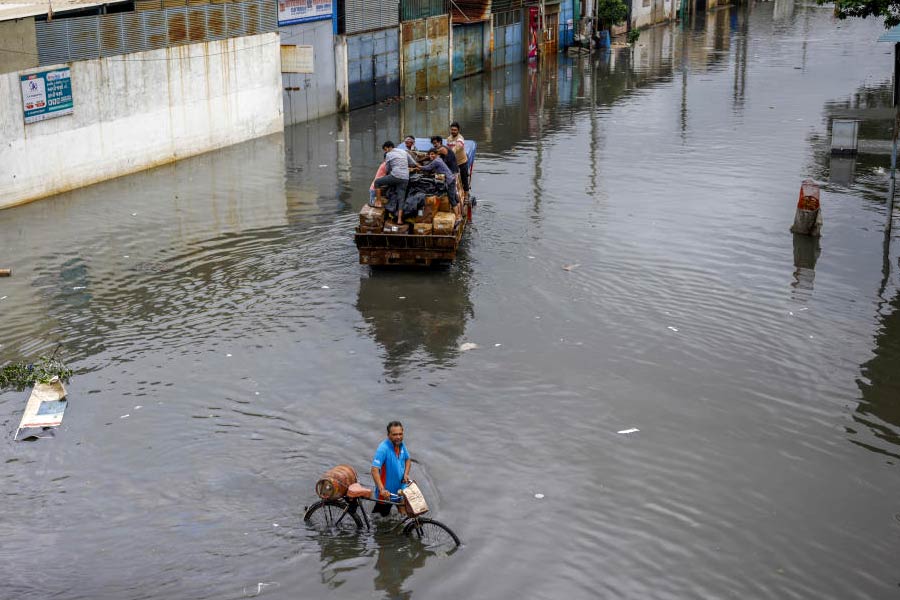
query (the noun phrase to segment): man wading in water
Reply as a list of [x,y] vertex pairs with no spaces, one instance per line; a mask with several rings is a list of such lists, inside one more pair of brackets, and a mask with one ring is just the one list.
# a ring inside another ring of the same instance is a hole
[[[371,474],[378,488],[378,497],[384,499],[389,499],[391,494],[396,494],[410,481],[408,476],[411,465],[410,456],[403,442],[403,425],[398,421],[392,421],[387,426],[387,437],[378,447],[374,456],[371,469]],[[383,516],[388,516],[393,505],[388,503],[378,502],[373,511]],[[398,508],[402,514],[402,509]]]

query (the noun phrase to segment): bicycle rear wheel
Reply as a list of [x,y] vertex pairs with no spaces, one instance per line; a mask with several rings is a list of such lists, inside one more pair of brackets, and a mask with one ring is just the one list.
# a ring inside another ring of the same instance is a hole
[[347,531],[356,531],[362,527],[361,518],[354,512],[349,512],[348,505],[344,500],[321,500],[308,507],[304,516],[304,521],[313,529],[320,532]]
[[452,551],[460,545],[460,541],[456,534],[447,526],[440,522],[429,518],[417,518],[411,520],[403,529],[404,534],[417,540],[423,544],[428,550],[437,551]]

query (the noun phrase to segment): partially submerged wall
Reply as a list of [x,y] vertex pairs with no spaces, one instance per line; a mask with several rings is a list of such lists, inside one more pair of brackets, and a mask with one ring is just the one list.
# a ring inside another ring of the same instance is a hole
[[401,23],[402,71],[403,93],[409,95],[413,94],[418,95],[426,94],[430,91],[447,87],[450,82],[450,40],[449,36],[450,20],[449,15],[441,15]]
[[0,138],[5,142],[0,148],[0,209],[130,173],[283,130],[283,120],[280,46],[277,32],[226,39],[133,54],[70,63],[74,113],[25,125],[19,76],[39,69],[0,75]]
[[288,26],[280,28],[282,45],[305,47],[312,52],[311,68],[306,72],[283,72],[284,100],[284,120],[286,125],[308,121],[334,113],[338,110],[336,79],[334,39],[331,20],[322,20]]
[[661,23],[674,19],[675,13],[680,5],[680,0],[637,0],[633,0],[632,4],[631,19],[631,28],[634,29],[642,28]]

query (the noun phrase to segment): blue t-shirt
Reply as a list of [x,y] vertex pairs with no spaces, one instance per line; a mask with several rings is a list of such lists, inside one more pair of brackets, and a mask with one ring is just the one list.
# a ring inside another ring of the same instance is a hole
[[410,457],[406,449],[405,445],[401,442],[399,457],[395,451],[393,444],[390,439],[385,439],[378,447],[374,456],[372,464],[373,467],[380,469],[382,481],[386,489],[390,492],[396,494],[401,488],[406,462]]

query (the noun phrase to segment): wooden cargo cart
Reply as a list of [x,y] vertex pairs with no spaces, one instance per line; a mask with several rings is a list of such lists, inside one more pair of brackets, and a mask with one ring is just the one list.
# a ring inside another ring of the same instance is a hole
[[[473,208],[470,195],[461,204],[461,218],[454,228],[452,233],[447,235],[433,234],[409,234],[374,232],[366,231],[358,225],[354,237],[359,253],[360,264],[379,267],[384,266],[424,267],[449,265],[455,260],[462,237],[471,218]],[[470,140],[466,140],[467,159],[471,168],[474,164],[476,144]],[[415,141],[417,149],[424,150],[430,147],[430,140],[420,138]]]

